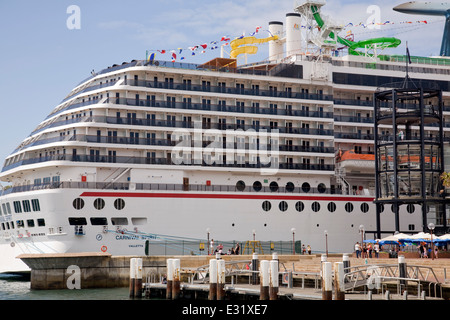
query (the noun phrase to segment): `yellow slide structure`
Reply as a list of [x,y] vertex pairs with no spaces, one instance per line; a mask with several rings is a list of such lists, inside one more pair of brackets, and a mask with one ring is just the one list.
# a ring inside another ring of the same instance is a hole
[[231,48],[230,58],[235,59],[238,55],[243,54],[256,54],[258,50],[258,46],[249,46],[252,44],[259,44],[266,43],[270,41],[278,40],[278,36],[275,36],[264,38],[259,39],[252,36],[248,36],[250,37],[246,37],[238,39],[233,40],[230,44]]

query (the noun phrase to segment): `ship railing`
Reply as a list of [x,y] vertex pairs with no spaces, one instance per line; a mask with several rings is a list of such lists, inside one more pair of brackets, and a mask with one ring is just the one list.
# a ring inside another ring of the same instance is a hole
[[251,186],[219,185],[189,184],[190,185],[178,184],[148,183],[110,182],[84,182],[64,181],[45,184],[16,186],[10,188],[4,191],[4,193],[24,192],[47,189],[96,189],[119,190],[161,191],[181,191],[204,192],[227,192],[270,193],[297,194],[342,194],[340,189],[320,187],[315,188],[307,186],[299,187],[289,186],[263,186],[259,185]]
[[56,161],[75,162],[102,163],[136,164],[137,165],[158,165],[181,166],[192,166],[218,168],[243,168],[252,169],[275,170],[293,170],[334,171],[335,166],[331,164],[316,164],[302,163],[280,162],[277,156],[268,152],[269,161],[265,162],[260,158],[249,160],[236,161],[232,163],[224,163],[221,161],[208,162],[204,160],[197,160],[189,158],[177,159],[180,163],[175,163],[172,158],[140,157],[132,157],[130,162],[130,156],[98,155],[55,155],[19,160],[13,163],[9,163],[2,168],[2,173],[20,166],[40,163]]

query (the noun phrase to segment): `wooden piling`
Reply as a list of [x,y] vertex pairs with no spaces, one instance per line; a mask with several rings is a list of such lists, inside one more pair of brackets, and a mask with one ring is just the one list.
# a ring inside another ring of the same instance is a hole
[[136,258],[135,268],[136,268],[135,274],[136,276],[134,286],[134,297],[137,298],[142,298],[142,290],[143,266],[143,262],[142,258]]
[[217,260],[212,258],[209,262],[209,273],[210,285],[209,296],[209,300],[216,300],[217,298]]
[[258,255],[255,253],[253,253],[252,258],[252,263],[251,261],[252,268],[251,268],[253,272],[252,271],[251,278],[251,284],[253,285],[257,285],[258,283],[258,273],[257,275],[258,267]]
[[270,262],[267,260],[262,260],[260,263],[260,300],[267,300],[269,299],[269,295],[270,275]]
[[172,298],[173,280],[173,259],[167,259],[167,279],[166,294],[166,298],[167,300],[171,300]]
[[224,291],[225,283],[225,261],[221,259],[217,261],[217,300],[224,300],[225,298],[225,289]]
[[279,282],[279,278],[278,263],[280,263],[276,260],[272,260],[271,262],[270,260],[270,277],[269,292],[269,296],[270,300],[278,300]]
[[345,300],[344,277],[345,274],[344,269],[344,263],[342,262],[336,262],[334,265],[334,278],[335,284],[334,282],[335,294],[335,300]]
[[[401,278],[406,278],[407,276],[407,266],[405,261],[405,257],[403,255],[399,255],[401,256],[398,256],[398,260],[399,276]],[[400,289],[402,294],[404,290],[406,290],[407,281],[405,280],[400,280]]]
[[322,265],[322,300],[332,300],[332,269],[331,262],[323,262]]
[[131,258],[130,261],[130,272],[129,291],[129,296],[130,298],[134,298],[135,294],[135,290],[136,274],[136,265],[137,263],[136,258]]
[[180,259],[172,259],[173,271],[172,296],[172,300],[178,300],[180,297],[180,282],[181,274]]

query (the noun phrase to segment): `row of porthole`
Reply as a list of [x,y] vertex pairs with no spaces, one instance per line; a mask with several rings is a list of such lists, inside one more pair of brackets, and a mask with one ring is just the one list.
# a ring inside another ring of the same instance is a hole
[[[244,181],[240,180],[236,183],[236,189],[239,191],[244,191],[246,187],[246,185]],[[259,181],[255,181],[252,186],[254,191],[259,192],[262,188],[262,183]],[[274,192],[278,191],[279,186],[277,182],[273,181],[269,184],[270,191]],[[293,192],[295,188],[295,184],[291,182],[287,182],[285,188],[287,192]],[[304,182],[301,187],[301,188],[304,193],[308,193],[311,189],[310,183]],[[323,194],[326,190],[326,186],[324,183],[320,183],[317,188],[318,192]]]
[[[296,211],[301,212],[305,210],[305,204],[301,201],[297,201],[295,204]],[[267,212],[271,210],[272,206],[271,201],[264,201],[262,204],[262,209]],[[279,210],[283,212],[287,211],[288,207],[288,203],[285,201],[281,201],[278,205]],[[315,212],[319,212],[321,207],[319,202],[316,201],[311,204],[311,210]],[[333,202],[328,202],[327,208],[329,212],[335,212],[337,208],[336,204]],[[354,204],[348,201],[345,205],[346,212],[351,213],[354,209]],[[366,203],[362,203],[360,208],[363,213],[367,213],[369,210],[369,205]]]
[[[84,208],[85,204],[85,201],[81,198],[75,198],[73,202],[73,206],[76,210],[80,210]],[[101,198],[98,198],[94,200],[93,205],[95,209],[100,210],[104,209],[105,205],[105,201]],[[119,198],[114,201],[114,206],[117,210],[121,210],[124,209],[125,205],[125,201],[123,199]]]

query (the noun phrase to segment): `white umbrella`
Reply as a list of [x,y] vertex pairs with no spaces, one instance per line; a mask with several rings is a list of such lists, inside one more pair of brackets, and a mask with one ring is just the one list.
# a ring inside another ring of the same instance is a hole
[[450,240],[450,234],[447,234],[437,237],[437,239],[442,240]]
[[398,243],[399,240],[404,239],[410,238],[410,236],[402,233],[398,233],[381,239],[380,242],[382,244],[387,244]]
[[[424,240],[431,240],[431,235],[432,234],[428,233],[421,232],[409,237],[408,238],[408,239],[417,240],[423,239]],[[433,236],[433,239],[437,238],[435,237],[437,236]]]

